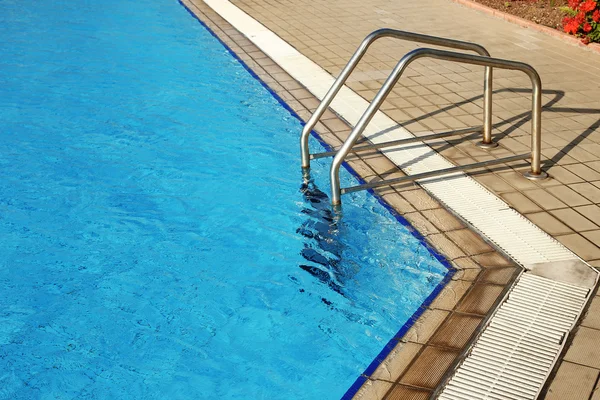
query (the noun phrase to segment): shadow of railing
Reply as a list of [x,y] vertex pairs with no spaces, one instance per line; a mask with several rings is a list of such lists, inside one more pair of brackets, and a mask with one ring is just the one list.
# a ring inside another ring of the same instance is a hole
[[[553,95],[553,98],[546,102],[542,107],[542,113],[571,113],[576,115],[581,114],[597,114],[600,116],[600,109],[588,108],[558,107],[556,106],[565,96],[565,92],[561,90],[543,89],[541,95]],[[531,121],[531,111],[526,111],[509,118],[493,124],[493,129],[497,131],[501,128],[501,132],[497,132],[493,134],[493,139],[497,142],[506,137]],[[561,149],[551,158],[543,160],[542,167],[547,169],[555,165],[571,151],[587,138],[594,132],[600,128],[600,117],[597,120]],[[439,109],[414,118],[409,121],[401,123],[395,126],[379,132],[374,136],[381,135],[399,128],[400,127],[406,127],[413,123],[422,121],[450,111],[458,107],[472,103],[483,98],[483,95],[478,95],[451,105],[445,106]],[[476,140],[481,136],[480,132],[462,136],[460,139],[444,139],[444,145],[436,146],[436,152],[442,152],[465,140]],[[515,88],[504,88],[493,91],[497,94],[505,92],[531,94],[531,89]],[[497,166],[489,169],[493,171],[507,167]],[[402,167],[403,168],[418,161],[419,160],[413,160]],[[523,163],[524,167],[528,163]],[[542,118],[542,127],[544,126]],[[392,173],[393,169],[388,172]]]

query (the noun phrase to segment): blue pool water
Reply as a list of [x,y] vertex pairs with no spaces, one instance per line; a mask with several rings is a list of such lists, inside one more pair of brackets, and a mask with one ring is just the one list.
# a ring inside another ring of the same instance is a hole
[[[175,0],[0,0],[0,311],[0,399],[336,399],[341,397],[444,279],[449,270],[372,195],[363,192],[346,197],[342,216],[331,213],[321,188],[327,188],[327,163],[315,163],[312,172],[314,183],[302,188],[298,143],[301,125],[217,40]],[[345,173],[346,185],[354,178]]]

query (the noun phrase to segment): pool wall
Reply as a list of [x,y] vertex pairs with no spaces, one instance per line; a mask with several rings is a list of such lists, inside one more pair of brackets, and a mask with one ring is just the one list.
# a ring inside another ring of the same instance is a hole
[[[465,224],[450,214],[435,200],[414,183],[395,190],[387,188],[370,191],[398,222],[408,227],[411,232],[448,270],[446,276],[408,321],[403,325],[343,396],[344,400],[356,397],[372,398],[372,393],[383,395],[393,386],[410,394],[413,386],[435,389],[436,384],[454,367],[464,349],[484,322],[486,314],[498,303],[519,272],[517,266],[476,235],[468,234]],[[206,29],[277,99],[281,105],[302,122],[307,120],[317,103],[317,99],[294,80],[253,44],[201,1],[178,0]],[[349,172],[362,182],[375,177],[389,174],[390,164],[382,154],[350,160],[343,165]],[[330,149],[339,144],[349,132],[347,124],[332,113],[327,113],[326,117],[312,134],[325,148]],[[397,167],[392,164],[393,173],[399,173]]]

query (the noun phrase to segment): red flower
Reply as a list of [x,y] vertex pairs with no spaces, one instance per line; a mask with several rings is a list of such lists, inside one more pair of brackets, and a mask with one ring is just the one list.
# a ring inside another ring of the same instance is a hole
[[594,22],[598,23],[600,20],[600,10],[595,10],[593,14],[592,13],[592,18]]
[[580,23],[573,17],[568,17],[568,16],[564,18],[563,23],[564,31],[567,33],[575,35],[578,31],[580,26]]
[[588,0],[586,1],[580,5],[579,10],[582,12],[586,13],[592,11],[596,9],[597,3],[593,0]]
[[580,11],[574,18],[574,21],[578,21],[576,22],[580,25],[583,24],[586,20],[586,16],[585,12]]
[[588,36],[584,36],[586,37],[582,38],[582,43],[586,44],[586,45],[590,43],[590,38]]
[[573,9],[576,9],[579,5],[581,2],[581,0],[568,0],[569,7]]
[[592,28],[591,24],[590,24],[586,22],[583,27],[583,29],[585,33],[589,33],[592,29]]

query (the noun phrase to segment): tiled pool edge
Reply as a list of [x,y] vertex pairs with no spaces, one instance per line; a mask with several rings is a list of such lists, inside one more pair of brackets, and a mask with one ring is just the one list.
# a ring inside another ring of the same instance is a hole
[[[426,348],[425,343],[431,338],[438,327],[443,326],[454,312],[460,300],[469,295],[469,290],[475,286],[474,281],[479,278],[479,287],[494,286],[503,287],[514,278],[515,268],[491,249],[484,248],[473,257],[466,255],[450,257],[452,264],[457,268],[457,272],[450,283],[434,301],[433,307],[420,310],[423,315],[417,320],[413,321],[413,326],[409,329],[402,342],[398,341],[394,349],[389,349],[398,355],[398,348],[405,344]],[[395,208],[399,214],[409,212],[404,216],[411,215],[411,222],[421,228],[426,227],[421,230],[427,238],[433,236],[437,239],[446,239],[445,246],[456,246],[447,237],[433,229],[430,221],[424,218],[420,211],[424,209],[423,213],[437,211],[443,211],[440,205],[435,206],[423,205],[423,198],[416,203],[416,210],[411,207],[407,210],[408,205],[395,204]],[[389,388],[395,385],[393,381],[397,378],[381,379],[375,379],[371,376],[359,378],[362,383],[369,378],[371,383],[385,386],[383,395]],[[246,49],[230,43],[228,47],[233,47],[233,51],[239,52],[240,58],[252,67],[262,70],[250,57],[245,57]],[[213,11],[201,4],[195,5],[190,4],[199,14],[193,16],[208,19],[204,13]],[[413,186],[408,189],[412,197],[417,196],[429,197],[422,189]],[[406,364],[418,358],[417,353],[408,354],[401,353]],[[267,80],[267,84],[276,88],[282,88],[276,80],[267,75],[263,81]],[[492,273],[487,273],[479,268],[479,262],[483,262],[491,268]],[[396,194],[399,200],[404,202],[397,193],[390,193],[385,189],[378,193],[384,197]],[[227,36],[219,27],[212,24],[218,34],[219,39],[223,41],[222,36]],[[283,96],[288,103],[301,106],[297,99]],[[325,126],[321,126],[330,140],[337,140]],[[454,229],[453,233],[459,233],[464,230],[464,226],[455,226],[447,231]],[[223,30],[232,29],[223,20],[216,25],[224,25]],[[303,114],[305,119],[308,115],[306,110],[297,112]],[[232,35],[240,35],[236,30],[230,30]],[[258,53],[256,49],[247,49]],[[507,273],[514,275],[507,278]],[[437,243],[433,247],[441,247]],[[350,161],[357,163],[362,160]],[[309,100],[315,100],[311,95]],[[498,270],[501,274],[496,277]],[[357,167],[364,167],[361,163]],[[203,7],[201,11],[197,6]],[[285,91],[279,94],[285,95]],[[481,260],[475,260],[479,256]],[[270,90],[278,91],[272,88]]]

